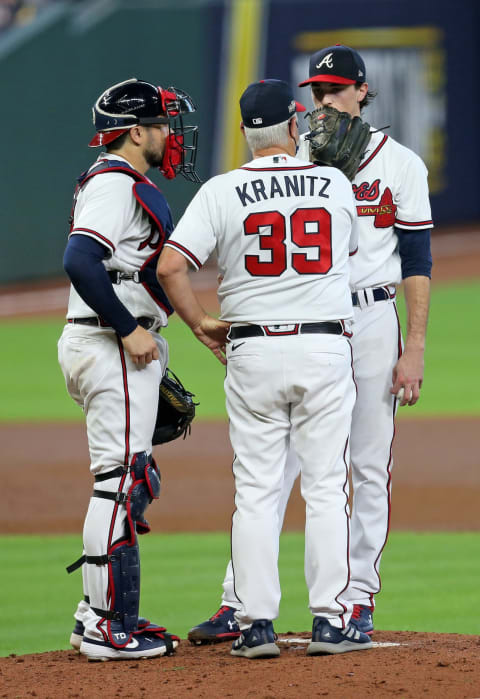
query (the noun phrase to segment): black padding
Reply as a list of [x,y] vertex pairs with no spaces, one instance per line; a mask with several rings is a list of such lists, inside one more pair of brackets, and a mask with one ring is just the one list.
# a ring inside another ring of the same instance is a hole
[[114,589],[113,604],[113,611],[120,615],[115,618],[121,620],[124,631],[127,635],[137,630],[138,626],[139,599],[140,593],[140,566],[138,542],[136,540],[134,545],[125,544],[117,547],[110,553],[110,569],[112,574],[111,583]]

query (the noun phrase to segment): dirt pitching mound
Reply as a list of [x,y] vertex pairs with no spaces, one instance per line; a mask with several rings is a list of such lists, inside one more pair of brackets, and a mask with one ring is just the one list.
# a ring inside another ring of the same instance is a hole
[[73,651],[61,651],[0,659],[0,698],[7,699],[34,697],[56,699],[101,697],[105,699],[145,699],[153,697],[189,697],[215,699],[227,697],[265,699],[297,699],[301,697],[337,697],[343,699],[367,697],[378,699],[395,696],[405,698],[429,697],[455,699],[472,699],[480,696],[480,640],[475,636],[382,631],[374,632],[374,649],[335,656],[307,657],[305,651],[310,635],[306,633],[292,633],[279,637],[280,658],[265,660],[250,660],[229,656],[229,643],[197,647],[183,640],[174,656],[153,659],[118,662],[92,663]]

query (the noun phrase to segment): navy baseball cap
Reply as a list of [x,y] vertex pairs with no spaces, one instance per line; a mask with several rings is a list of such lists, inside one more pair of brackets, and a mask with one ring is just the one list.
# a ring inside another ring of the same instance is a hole
[[364,62],[359,53],[353,49],[349,47],[341,45],[336,45],[322,49],[311,56],[309,64],[309,79],[299,83],[299,88],[309,84],[327,82],[347,85],[359,82],[366,82],[366,71]]
[[243,93],[240,99],[240,108],[244,126],[251,128],[261,128],[274,125],[288,120],[298,112],[307,111],[303,105],[295,101],[292,89],[289,84],[281,80],[273,79],[266,79],[249,85]]

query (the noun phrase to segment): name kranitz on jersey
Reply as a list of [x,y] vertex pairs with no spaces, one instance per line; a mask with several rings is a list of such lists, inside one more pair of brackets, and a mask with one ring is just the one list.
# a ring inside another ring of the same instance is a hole
[[[359,247],[358,254],[351,259],[351,290],[396,284],[400,284],[402,280],[400,256],[398,252],[398,238],[395,228],[411,231],[420,230],[433,227],[429,198],[426,167],[418,155],[382,132],[373,132],[367,150],[352,184],[356,204]],[[299,153],[304,158],[309,159],[308,142],[301,138]]]
[[[79,192],[74,211],[74,220],[70,235],[86,235],[103,244],[110,251],[110,256],[102,262],[107,270],[120,270],[126,272],[133,272],[139,270],[155,252],[159,242],[158,231],[153,231],[151,221],[135,198],[132,189],[133,181],[131,177],[121,172],[106,172],[94,176]],[[114,284],[114,291],[121,301],[135,317],[146,316],[161,319],[161,325],[167,325],[167,314],[142,285],[132,280]],[[94,311],[86,304],[71,284],[67,317],[86,317],[96,315]],[[89,171],[96,167],[101,161],[112,160],[123,162],[128,166],[132,167],[128,161],[117,155],[102,153],[99,158],[91,167]],[[165,230],[172,226],[170,212],[166,203],[165,214],[162,224]]]
[[172,247],[184,255],[198,270],[215,249],[217,253],[219,271],[223,278],[218,290],[222,319],[232,322],[253,322],[266,325],[281,322],[304,322],[352,318],[352,304],[348,288],[349,254],[355,254],[357,247],[356,233],[352,231],[355,209],[350,182],[338,169],[320,166],[286,155],[275,155],[255,159],[239,168],[211,179],[200,188],[165,245]]

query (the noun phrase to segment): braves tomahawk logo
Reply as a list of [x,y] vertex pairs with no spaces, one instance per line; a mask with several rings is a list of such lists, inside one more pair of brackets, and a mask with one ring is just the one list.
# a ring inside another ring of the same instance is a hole
[[[395,222],[397,208],[393,201],[392,193],[390,188],[386,187],[382,194],[378,204],[367,204],[357,205],[357,216],[374,216],[374,228],[387,228],[393,226]],[[353,190],[356,200],[360,202],[372,202],[376,200],[380,193],[380,180],[376,179],[373,183],[363,182],[358,185],[353,185]]]
[[138,245],[138,250],[142,250],[147,246],[153,250],[157,250],[163,241],[163,235],[157,228],[153,223],[150,230],[150,235]]

